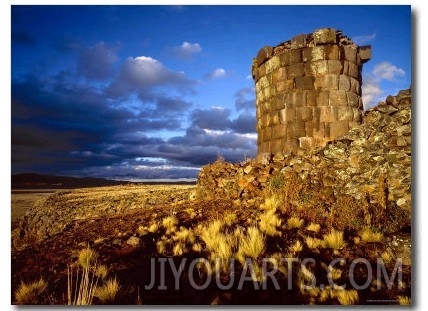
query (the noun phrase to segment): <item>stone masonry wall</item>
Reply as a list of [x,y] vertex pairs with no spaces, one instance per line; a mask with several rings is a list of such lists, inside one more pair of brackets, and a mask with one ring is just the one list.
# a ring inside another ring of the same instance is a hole
[[288,151],[295,152],[300,149],[309,150],[315,147],[324,146],[327,142],[344,135],[354,126],[361,123],[363,106],[361,98],[361,77],[362,65],[371,58],[371,46],[359,47],[340,32],[332,28],[321,28],[310,34],[301,34],[275,47],[267,46],[261,48],[252,64],[252,75],[255,82],[256,96],[258,143],[258,155],[275,154],[282,151]]

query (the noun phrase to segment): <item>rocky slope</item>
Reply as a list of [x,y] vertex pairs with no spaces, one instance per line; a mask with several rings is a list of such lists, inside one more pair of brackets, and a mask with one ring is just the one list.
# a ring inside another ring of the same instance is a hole
[[281,153],[271,156],[261,157],[244,162],[235,164],[219,161],[204,167],[200,173],[198,180],[199,193],[204,196],[212,197],[225,196],[246,201],[256,199],[265,193],[297,179],[303,184],[316,186],[320,198],[351,196],[359,202],[370,205],[376,205],[381,208],[400,208],[410,214],[411,208],[411,90],[402,90],[395,96],[389,96],[377,106],[365,112],[362,124],[351,129],[349,133],[338,139],[328,143],[325,147],[307,152],[300,151],[296,154],[288,153]]

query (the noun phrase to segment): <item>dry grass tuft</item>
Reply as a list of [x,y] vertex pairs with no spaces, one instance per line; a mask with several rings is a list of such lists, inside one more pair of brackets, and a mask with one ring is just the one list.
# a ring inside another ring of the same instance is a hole
[[21,305],[34,305],[39,303],[39,296],[43,293],[47,286],[46,282],[42,278],[37,281],[30,283],[24,283],[23,281],[15,292],[15,296],[16,304]]
[[330,233],[324,235],[323,238],[322,244],[323,248],[329,248],[336,249],[336,250],[344,248],[346,244],[343,239],[343,231],[336,231],[335,229],[331,229]]
[[305,220],[298,218],[300,217],[293,217],[295,216],[291,217],[287,220],[287,224],[290,229],[294,229],[299,228],[303,225],[304,221]]
[[94,296],[98,297],[103,304],[110,304],[114,302],[120,289],[121,289],[121,286],[115,277],[114,279],[110,279],[106,281],[104,285],[100,287],[97,287],[95,290]]
[[406,296],[398,296],[398,301],[399,305],[411,305],[411,298]]
[[310,237],[306,237],[305,241],[307,246],[311,249],[315,249],[319,247],[322,243],[322,240],[315,238]]
[[261,214],[259,220],[260,220],[259,224],[259,228],[266,234],[271,236],[275,236],[276,235],[281,236],[282,234],[281,232],[277,230],[277,227],[281,226],[281,221],[278,217],[275,212],[275,210],[267,210],[265,213]]
[[239,236],[238,243],[239,248],[236,256],[239,261],[243,264],[245,263],[245,259],[248,258],[258,259],[263,252],[265,248],[265,237],[261,231],[256,227],[249,227],[247,230],[247,234]]
[[236,214],[231,212],[229,212],[225,214],[223,220],[225,225],[227,226],[231,226],[235,224],[238,220],[238,218]]
[[156,223],[153,223],[153,225],[152,223],[148,229],[149,232],[152,233],[156,233],[158,231],[159,227],[160,226]]
[[260,205],[261,210],[262,209],[269,210],[275,210],[280,206],[281,202],[280,198],[278,196],[274,195],[270,196],[271,197],[266,198],[264,203]]
[[360,236],[363,242],[381,242],[383,238],[383,234],[380,232],[375,232],[370,229],[372,228],[366,227],[360,231]]
[[306,228],[306,230],[313,232],[318,233],[320,229],[320,225],[316,223],[311,222]]
[[162,221],[162,225],[166,230],[166,234],[170,234],[176,231],[176,226],[178,223],[178,219],[173,215],[172,215],[165,217]]

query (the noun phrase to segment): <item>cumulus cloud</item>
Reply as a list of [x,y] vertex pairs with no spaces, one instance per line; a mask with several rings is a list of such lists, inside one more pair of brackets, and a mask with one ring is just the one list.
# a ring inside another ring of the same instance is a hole
[[364,45],[374,41],[376,37],[376,33],[372,33],[372,34],[365,35],[361,35],[353,37],[352,40],[354,42],[358,45]]
[[195,54],[199,53],[203,50],[202,49],[199,43],[190,43],[186,41],[184,42],[183,42],[181,46],[173,48],[173,52],[175,56],[181,59],[189,59]]
[[[367,74],[363,77],[362,92],[362,97],[365,110],[375,105],[386,97],[391,88],[388,88],[388,84],[394,83],[397,78],[405,76],[405,71],[402,69],[384,60],[383,62],[376,64],[371,72]],[[395,89],[394,87],[391,89]]]
[[213,71],[205,75],[205,78],[208,79],[213,79],[222,78],[226,76],[226,70],[222,68],[218,68]]
[[104,79],[111,78],[113,71],[113,66],[115,62],[119,59],[116,53],[119,49],[118,46],[106,44],[106,43],[101,41],[93,46],[89,46],[82,49],[79,54],[77,68],[79,73],[89,78],[94,79]]
[[149,56],[140,56],[133,58],[128,58],[123,65],[120,74],[111,84],[107,90],[108,94],[114,97],[119,97],[127,95],[132,92],[140,92],[144,98],[150,89],[168,86],[172,86],[183,91],[190,91],[195,82],[187,77],[184,72],[176,72],[170,70],[159,61]]
[[403,76],[405,75],[405,71],[403,69],[399,68],[392,64],[386,61],[385,61],[376,65],[373,70],[373,74],[375,78],[382,80],[382,79],[390,81],[395,81],[396,77]]
[[378,101],[379,101],[380,97],[383,93],[383,92],[380,87],[378,81],[372,79],[365,82],[362,86],[362,99],[364,104],[366,108],[373,105]]

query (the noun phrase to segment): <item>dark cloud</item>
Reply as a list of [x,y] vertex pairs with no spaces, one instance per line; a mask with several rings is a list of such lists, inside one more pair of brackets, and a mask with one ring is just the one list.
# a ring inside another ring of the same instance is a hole
[[[247,109],[234,120],[232,110],[219,107],[191,110],[193,104],[180,95],[181,88],[193,88],[194,82],[182,73],[171,71],[159,62],[149,57],[127,59],[117,74],[97,71],[89,68],[87,72],[77,72],[93,79],[112,76],[113,81],[107,90],[100,88],[97,82],[93,83],[76,78],[75,73],[63,71],[52,77],[41,78],[29,75],[12,81],[12,173],[34,172],[61,175],[88,176],[123,179],[197,177],[200,166],[214,161],[220,154],[228,161],[236,162],[255,154],[254,118]],[[100,45],[90,50],[85,57],[89,60],[97,54],[108,53],[108,46]],[[177,136],[169,139],[160,137],[164,131],[176,132]],[[120,97],[110,96],[114,85],[120,90],[114,94]]]
[[255,133],[256,131],[256,117],[254,113],[245,112],[240,114],[237,119],[233,120],[231,125],[231,129],[238,133]]
[[157,99],[157,111],[161,114],[180,113],[188,110],[192,105],[192,103],[176,97],[177,98],[169,97],[161,97]]
[[202,129],[219,130],[225,130],[230,127],[230,122],[229,118],[231,114],[231,110],[220,107],[213,107],[210,109],[196,109],[191,113],[192,124]]
[[247,87],[249,88],[244,88],[236,92],[235,96],[236,98],[235,103],[235,107],[237,111],[244,110],[255,109],[256,104],[255,99],[255,92],[253,88]]
[[115,62],[119,59],[116,53],[120,48],[116,45],[110,45],[105,43],[101,41],[93,46],[86,47],[81,50],[79,54],[77,68],[79,73],[84,76],[93,79],[101,80],[111,78],[113,71],[113,66]]

